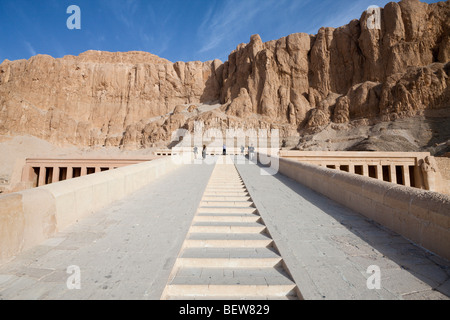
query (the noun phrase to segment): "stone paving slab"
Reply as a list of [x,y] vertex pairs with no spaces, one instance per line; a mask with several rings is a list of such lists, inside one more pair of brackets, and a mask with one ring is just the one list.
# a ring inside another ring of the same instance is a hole
[[[0,299],[136,299],[145,299],[158,300],[161,296],[182,244],[185,239],[195,213],[198,207],[214,166],[205,164],[183,166],[159,178],[137,192],[82,220],[42,244],[24,252],[11,261],[0,266]],[[73,264],[80,268],[81,289],[69,290],[66,283],[71,274],[67,274],[67,268]]]
[[[280,174],[272,176],[260,174],[262,166],[257,165],[237,164],[237,168],[282,257],[302,294],[305,299],[359,300],[370,299],[419,299],[448,300],[450,296],[450,262],[419,247],[397,234],[290,179]],[[380,279],[381,289],[368,290],[367,281],[372,274],[367,273],[368,267],[373,265],[379,266],[381,275]]]

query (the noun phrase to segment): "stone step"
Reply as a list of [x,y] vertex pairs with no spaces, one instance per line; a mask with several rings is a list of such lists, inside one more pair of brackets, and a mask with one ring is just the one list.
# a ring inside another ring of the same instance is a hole
[[281,258],[277,251],[273,248],[186,248],[179,257],[181,258],[185,258],[208,259],[212,260],[217,259],[251,259],[255,260],[264,259],[277,259]]
[[218,195],[214,196],[204,196],[202,199],[202,201],[252,201],[251,197],[247,196],[225,196]]
[[221,181],[215,180],[210,180],[208,183],[208,185],[214,185],[218,186],[225,185],[244,185],[243,181],[236,179],[230,179]]
[[247,223],[231,222],[227,223],[213,222],[212,223],[206,222],[196,222],[191,226],[190,231],[192,233],[260,233],[266,231],[266,226],[261,224],[255,223]]
[[248,207],[199,207],[197,213],[234,213],[253,214],[257,214],[257,210],[256,208]]
[[222,193],[231,192],[247,192],[246,188],[244,187],[207,187],[205,191],[208,192],[224,192]]
[[[260,267],[256,268],[209,268],[183,267],[178,269],[174,277],[169,284],[172,288],[168,288],[167,294],[177,296],[186,295],[205,296],[229,296],[233,295],[244,296],[271,296],[280,297],[294,295],[295,284],[282,268],[272,267],[264,268]],[[213,291],[208,289],[214,288]]]
[[184,258],[182,257],[177,259],[177,265],[180,267],[194,267],[217,268],[252,268],[265,267],[269,268],[274,267],[280,264],[282,260],[281,257],[263,258]]
[[223,212],[199,212],[195,215],[198,216],[228,216],[230,217],[247,215],[248,216],[256,216],[260,217],[260,216],[256,210],[252,213],[244,212],[226,212],[224,209]]
[[254,203],[251,201],[201,201],[200,206],[203,207],[255,207]]
[[163,298],[176,300],[181,299],[218,299],[222,300],[233,299],[269,300],[274,299],[298,299],[296,285],[286,271],[282,259],[271,238],[265,225],[234,165],[223,165],[217,164],[210,181],[206,189],[180,254],[177,258],[173,272],[165,290]]
[[186,268],[179,268],[171,282],[171,284],[190,284],[205,285],[209,284],[232,285],[288,285],[293,284],[291,277],[286,273],[284,269],[279,267],[271,268],[247,268],[243,269],[235,268]]
[[234,179],[229,179],[226,181],[213,181],[211,179],[208,183],[208,185],[222,186],[223,185],[242,185],[243,187],[244,183],[240,180]]
[[250,214],[233,214],[229,215],[225,214],[199,214],[194,217],[194,222],[260,222],[262,218],[258,215]]
[[266,240],[215,240],[211,239],[207,240],[189,240],[191,239],[185,241],[185,247],[194,248],[202,248],[200,247],[207,248],[264,248],[269,247],[273,244],[273,240],[268,239]]
[[204,196],[205,197],[219,196],[228,197],[240,197],[245,196],[249,197],[249,195],[248,191],[243,191],[239,192],[233,191],[229,192],[210,191],[206,190]]
[[188,234],[187,240],[240,240],[244,241],[249,240],[267,240],[272,241],[272,239],[267,233],[264,232],[260,233],[241,233],[237,234],[229,233],[196,233]]
[[292,284],[288,285],[269,285],[271,286],[263,285],[167,285],[166,295],[170,297],[173,296],[182,296],[194,298],[199,297],[203,297],[209,299],[212,297],[228,297],[232,298],[241,297],[248,297],[257,300],[261,300],[260,296],[265,298],[264,299],[282,298],[288,296],[295,297],[295,292],[296,284]]

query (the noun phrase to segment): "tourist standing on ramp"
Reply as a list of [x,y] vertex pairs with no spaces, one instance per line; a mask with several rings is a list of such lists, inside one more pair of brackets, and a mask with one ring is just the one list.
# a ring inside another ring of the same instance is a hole
[[198,150],[197,146],[194,146],[193,153],[194,151],[194,160],[197,160]]
[[203,145],[202,156],[203,160],[206,159],[206,145]]
[[249,159],[252,160],[253,160],[254,153],[254,149],[253,144],[252,145],[248,147]]

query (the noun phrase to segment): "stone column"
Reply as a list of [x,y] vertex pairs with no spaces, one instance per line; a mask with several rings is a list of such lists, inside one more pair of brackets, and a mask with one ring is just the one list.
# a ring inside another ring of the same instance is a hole
[[353,164],[349,164],[349,173],[355,174],[355,165]]
[[59,182],[59,177],[60,169],[57,165],[57,167],[53,167],[53,171],[52,182],[53,183]]
[[383,176],[382,165],[376,165],[376,173],[377,179],[383,181]]
[[73,167],[69,166],[68,168],[67,166],[67,175],[66,180],[72,179],[73,177]]
[[366,177],[369,177],[369,173],[368,166],[369,168],[368,164],[363,164],[362,167],[362,175]]
[[38,186],[39,187],[45,185],[46,169],[46,167],[40,167],[39,175]]
[[404,185],[409,187],[411,185],[410,183],[409,166],[405,165],[403,165],[402,168],[403,171]]
[[99,167],[95,167],[95,173],[97,173],[101,172],[101,168]]
[[392,163],[389,167],[390,173],[390,182],[397,184],[396,168],[394,164],[393,166]]
[[81,172],[80,176],[86,176],[87,174],[87,168],[88,167],[85,166],[81,167]]

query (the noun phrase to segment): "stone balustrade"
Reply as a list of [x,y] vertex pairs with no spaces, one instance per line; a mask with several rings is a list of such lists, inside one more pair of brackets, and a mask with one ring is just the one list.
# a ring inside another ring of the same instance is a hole
[[290,178],[375,221],[426,249],[450,260],[450,197],[446,195],[435,192],[413,188],[376,179],[370,179],[361,175],[352,174],[320,166],[289,159],[279,158],[279,172]]
[[163,158],[122,167],[110,171],[106,171],[54,183],[23,191],[0,196],[0,263],[27,249],[39,244],[65,228],[86,216],[95,212],[115,201],[122,199],[133,192],[139,189],[179,166],[168,158]]
[[23,169],[21,182],[24,190],[25,189],[42,186],[57,182],[88,175],[101,172],[112,170],[126,166],[144,162],[154,159],[154,157],[148,157],[150,158],[138,159],[59,159],[31,158],[27,159]]

